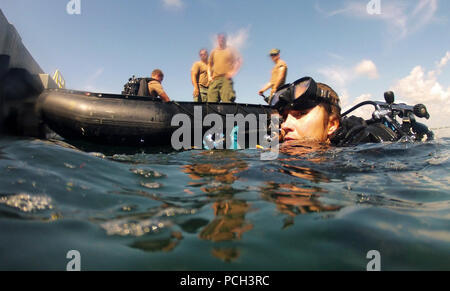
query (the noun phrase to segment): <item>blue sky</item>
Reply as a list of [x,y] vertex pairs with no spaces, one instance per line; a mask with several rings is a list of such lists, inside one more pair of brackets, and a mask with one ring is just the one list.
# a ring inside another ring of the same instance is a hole
[[63,72],[68,88],[118,93],[131,75],[148,76],[154,68],[161,68],[165,74],[164,86],[171,99],[183,101],[192,100],[192,86],[190,82],[190,67],[197,60],[199,48],[213,49],[215,33],[225,32],[241,53],[244,63],[234,81],[238,103],[259,103],[263,100],[256,93],[269,79],[273,64],[267,54],[271,48],[281,48],[281,55],[288,65],[288,82],[307,75],[332,86],[341,96],[345,107],[367,98],[382,100],[383,92],[389,89],[395,89],[400,100],[411,103],[424,102],[430,109],[432,116],[443,114],[446,118],[434,118],[430,121],[436,126],[450,126],[450,41],[449,32],[450,0],[380,0],[381,14],[370,15],[365,8],[370,0],[226,0],[81,0],[81,15],[69,15],[66,11],[67,0],[2,0],[0,7],[8,19],[20,33],[24,43],[44,70],[52,74],[56,68]]

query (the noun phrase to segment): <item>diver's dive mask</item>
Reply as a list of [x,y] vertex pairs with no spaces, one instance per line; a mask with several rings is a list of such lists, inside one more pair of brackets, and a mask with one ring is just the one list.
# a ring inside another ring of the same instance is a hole
[[296,81],[291,84],[287,84],[283,86],[275,93],[270,102],[270,106],[276,109],[280,112],[287,110],[301,110],[313,108],[321,103],[325,103],[339,107],[337,95],[330,87],[325,84],[317,83],[310,77],[305,77]]

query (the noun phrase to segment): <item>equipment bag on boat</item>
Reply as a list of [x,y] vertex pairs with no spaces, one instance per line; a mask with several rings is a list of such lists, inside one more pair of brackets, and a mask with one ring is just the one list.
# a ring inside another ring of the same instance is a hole
[[148,87],[148,83],[155,79],[149,78],[137,78],[133,75],[129,80],[124,86],[124,90],[122,91],[122,95],[143,96],[150,96],[149,94]]

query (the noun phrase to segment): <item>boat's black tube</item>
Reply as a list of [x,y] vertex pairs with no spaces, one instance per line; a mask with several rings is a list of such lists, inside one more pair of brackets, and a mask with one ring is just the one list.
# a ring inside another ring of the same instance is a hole
[[226,126],[226,114],[234,115],[241,114],[245,117],[249,114],[254,114],[259,125],[259,115],[266,114],[268,120],[273,110],[267,106],[230,103],[164,102],[156,98],[120,95],[100,94],[63,90],[47,90],[40,96],[38,105],[44,121],[50,128],[63,137],[69,140],[80,140],[109,145],[123,145],[127,146],[146,145],[170,145],[172,133],[179,127],[171,125],[172,118],[178,114],[184,114],[190,121],[192,131],[195,126],[194,115],[200,111],[200,130],[203,134],[209,128],[202,125],[203,120],[206,115],[212,113],[218,114],[222,118],[224,130]]
[[[25,69],[15,68],[10,68],[3,76],[0,80],[0,133],[13,135],[39,137],[43,137],[44,133],[42,125],[35,107],[37,98],[43,90],[42,84],[38,77],[31,74]],[[8,63],[8,58],[3,58],[1,71],[5,70],[6,63]]]
[[[0,84],[1,84],[4,77],[8,71],[9,69],[10,57],[7,55],[0,55]],[[3,96],[1,86],[0,89],[0,133],[4,131],[3,129],[4,125],[4,105],[4,98]]]
[[5,55],[0,55],[0,80],[2,79],[9,69],[10,57],[11,56]]

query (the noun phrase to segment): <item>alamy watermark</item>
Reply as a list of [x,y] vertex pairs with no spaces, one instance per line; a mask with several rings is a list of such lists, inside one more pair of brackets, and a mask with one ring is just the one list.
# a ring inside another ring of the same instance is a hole
[[[71,0],[67,3],[66,10],[69,15],[80,15],[81,13],[81,0]],[[367,5],[366,7],[367,11],[368,14],[373,15],[380,15],[381,13],[381,0],[370,0]]]
[[80,15],[81,13],[81,0],[71,0],[67,3],[66,8],[66,12],[70,15]]
[[[267,114],[259,114],[258,117],[254,114],[248,114],[245,116],[241,114],[225,114],[225,121],[226,127],[224,127],[223,117],[215,113],[207,115],[203,118],[201,106],[194,106],[193,125],[192,118],[183,113],[177,114],[172,118],[171,126],[180,126],[172,135],[171,140],[172,147],[176,150],[207,149],[248,149],[262,148],[261,160],[274,160],[278,158],[279,148],[279,117],[276,115],[270,115],[270,125],[268,126],[269,118]],[[203,127],[212,127],[206,131],[203,135]],[[248,145],[246,148],[246,138],[248,135]]]
[[[81,271],[81,255],[79,251],[77,250],[71,250],[66,253],[66,258],[70,260],[67,264],[66,267],[66,271]],[[366,268],[367,271],[381,271],[381,256],[379,251],[375,250],[371,250],[367,253],[366,258],[370,260],[367,265]]]
[[369,271],[381,271],[381,256],[379,251],[375,250],[371,250],[367,253],[366,257],[367,259],[371,259],[370,260],[367,265],[366,270]]
[[371,15],[380,15],[381,13],[381,0],[370,0],[367,5],[366,8],[368,14]]
[[75,250],[71,250],[66,254],[66,258],[71,260],[67,263],[66,267],[66,271],[81,271],[81,255],[79,251]]

